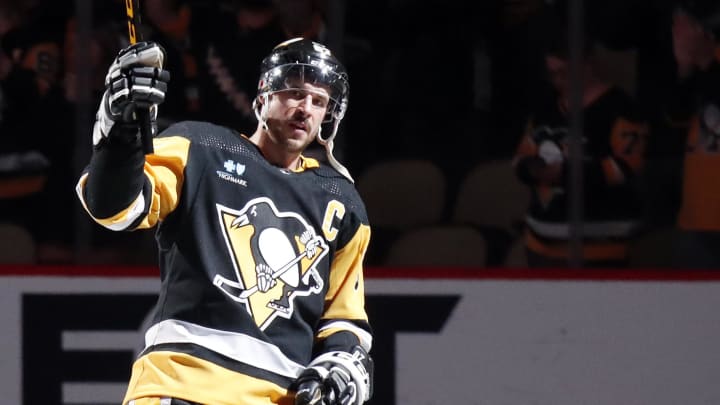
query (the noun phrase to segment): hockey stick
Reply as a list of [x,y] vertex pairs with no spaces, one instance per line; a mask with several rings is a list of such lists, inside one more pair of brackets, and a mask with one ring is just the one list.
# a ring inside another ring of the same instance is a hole
[[[138,39],[142,40],[142,35],[139,29],[141,21],[140,14],[140,7],[139,0],[125,0],[126,13],[128,28],[128,37],[130,44],[138,43]],[[150,117],[149,107],[137,107],[136,111],[140,124],[141,139],[143,150],[145,154],[151,154],[154,152],[152,138],[152,129]]]

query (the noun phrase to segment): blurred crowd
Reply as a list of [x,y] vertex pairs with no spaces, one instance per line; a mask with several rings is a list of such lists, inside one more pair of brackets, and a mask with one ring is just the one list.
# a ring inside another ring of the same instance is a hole
[[[507,162],[514,181],[529,193],[511,227],[499,231],[481,223],[471,224],[486,240],[485,266],[509,266],[508,255],[517,240],[524,258],[520,265],[536,267],[576,265],[579,252],[584,266],[631,266],[631,246],[642,237],[667,228],[676,231],[668,246],[682,246],[665,263],[649,260],[645,264],[684,267],[720,267],[720,192],[715,181],[717,138],[720,134],[720,89],[718,76],[720,8],[709,0],[586,0],[580,11],[580,30],[572,34],[567,2],[559,0],[429,1],[287,0],[143,0],[141,38],[160,42],[168,53],[166,65],[172,76],[168,97],[160,110],[160,130],[178,120],[207,120],[251,134],[257,124],[251,106],[256,91],[260,60],[271,47],[285,39],[300,36],[316,39],[334,49],[348,69],[351,84],[350,107],[337,141],[338,157],[356,177],[362,194],[362,176],[384,161],[420,160],[437,166],[446,180],[438,225],[460,225],[455,207],[469,172],[488,162]],[[143,236],[111,233],[89,223],[73,193],[77,176],[89,154],[91,129],[109,61],[128,43],[123,0],[61,2],[46,0],[0,0],[0,222],[19,225],[32,235],[37,263],[97,263],[154,264],[152,233]],[[382,265],[399,233],[378,221],[367,264]],[[492,200],[496,206],[513,205],[496,199],[510,185],[489,182],[475,186],[481,200]],[[586,226],[577,231],[572,215],[574,206]],[[572,136],[578,117],[585,126],[581,136]],[[580,201],[573,204],[574,187],[581,188]],[[579,49],[567,47],[580,32]],[[368,206],[371,223],[380,209]],[[421,204],[430,197],[421,196],[407,206]]]

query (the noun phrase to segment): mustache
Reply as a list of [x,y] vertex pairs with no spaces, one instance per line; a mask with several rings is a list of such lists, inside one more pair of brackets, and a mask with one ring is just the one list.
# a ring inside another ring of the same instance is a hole
[[290,125],[298,127],[302,127],[304,129],[308,129],[312,126],[311,125],[309,117],[294,117],[290,120],[289,121]]

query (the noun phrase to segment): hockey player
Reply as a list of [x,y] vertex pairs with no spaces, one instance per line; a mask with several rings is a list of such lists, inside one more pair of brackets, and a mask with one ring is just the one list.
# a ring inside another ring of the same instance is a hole
[[[257,130],[249,137],[212,123],[187,121],[174,124],[153,138],[154,153],[144,155],[134,111],[149,107],[154,118],[165,97],[170,74],[162,68],[164,52],[158,44],[146,41],[123,49],[111,65],[93,133],[93,155],[77,186],[77,194],[92,219],[112,230],[132,230],[156,226],[162,284],[152,322],[145,335],[145,348],[135,361],[123,404],[131,405],[160,404],[200,404],[227,405],[294,404],[359,405],[370,398],[372,390],[371,330],[364,307],[363,258],[371,235],[365,209],[347,170],[333,157],[333,140],[347,107],[349,86],[345,69],[325,46],[299,37],[276,46],[263,61],[254,107],[258,122]],[[302,154],[315,139],[326,149],[329,166]]]
[[[583,184],[583,232],[580,249],[583,267],[622,267],[628,264],[630,244],[639,227],[642,211],[641,198],[636,190],[638,176],[644,167],[645,147],[649,134],[647,125],[630,96],[599,73],[599,64],[592,36],[584,48],[582,68],[582,109],[585,125],[578,141],[582,144]],[[569,174],[569,139],[571,87],[568,74],[569,56],[566,46],[567,38],[563,28],[567,24],[556,24],[557,29],[546,32],[545,65],[552,90],[535,107],[513,161],[518,178],[530,187],[532,194],[526,217],[525,243],[529,267],[571,267],[574,252],[571,248],[572,224],[569,220],[571,182]]]

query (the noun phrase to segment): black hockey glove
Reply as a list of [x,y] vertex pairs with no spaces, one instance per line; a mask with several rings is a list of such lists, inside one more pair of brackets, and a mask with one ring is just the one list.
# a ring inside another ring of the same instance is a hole
[[[139,42],[120,51],[109,69],[105,79],[106,90],[96,115],[96,120],[93,130],[93,145],[97,147],[105,139],[111,136],[126,137],[137,137],[139,125],[136,109],[149,107],[152,124],[154,129],[158,105],[164,101],[170,77],[169,72],[162,69],[165,56],[165,52],[159,44],[152,42]],[[113,130],[114,124],[121,124],[124,130]]]
[[296,390],[295,405],[360,405],[371,398],[372,392],[373,361],[367,352],[359,346],[355,346],[352,353],[337,351],[322,354],[312,361],[306,370],[302,372],[295,383]]

